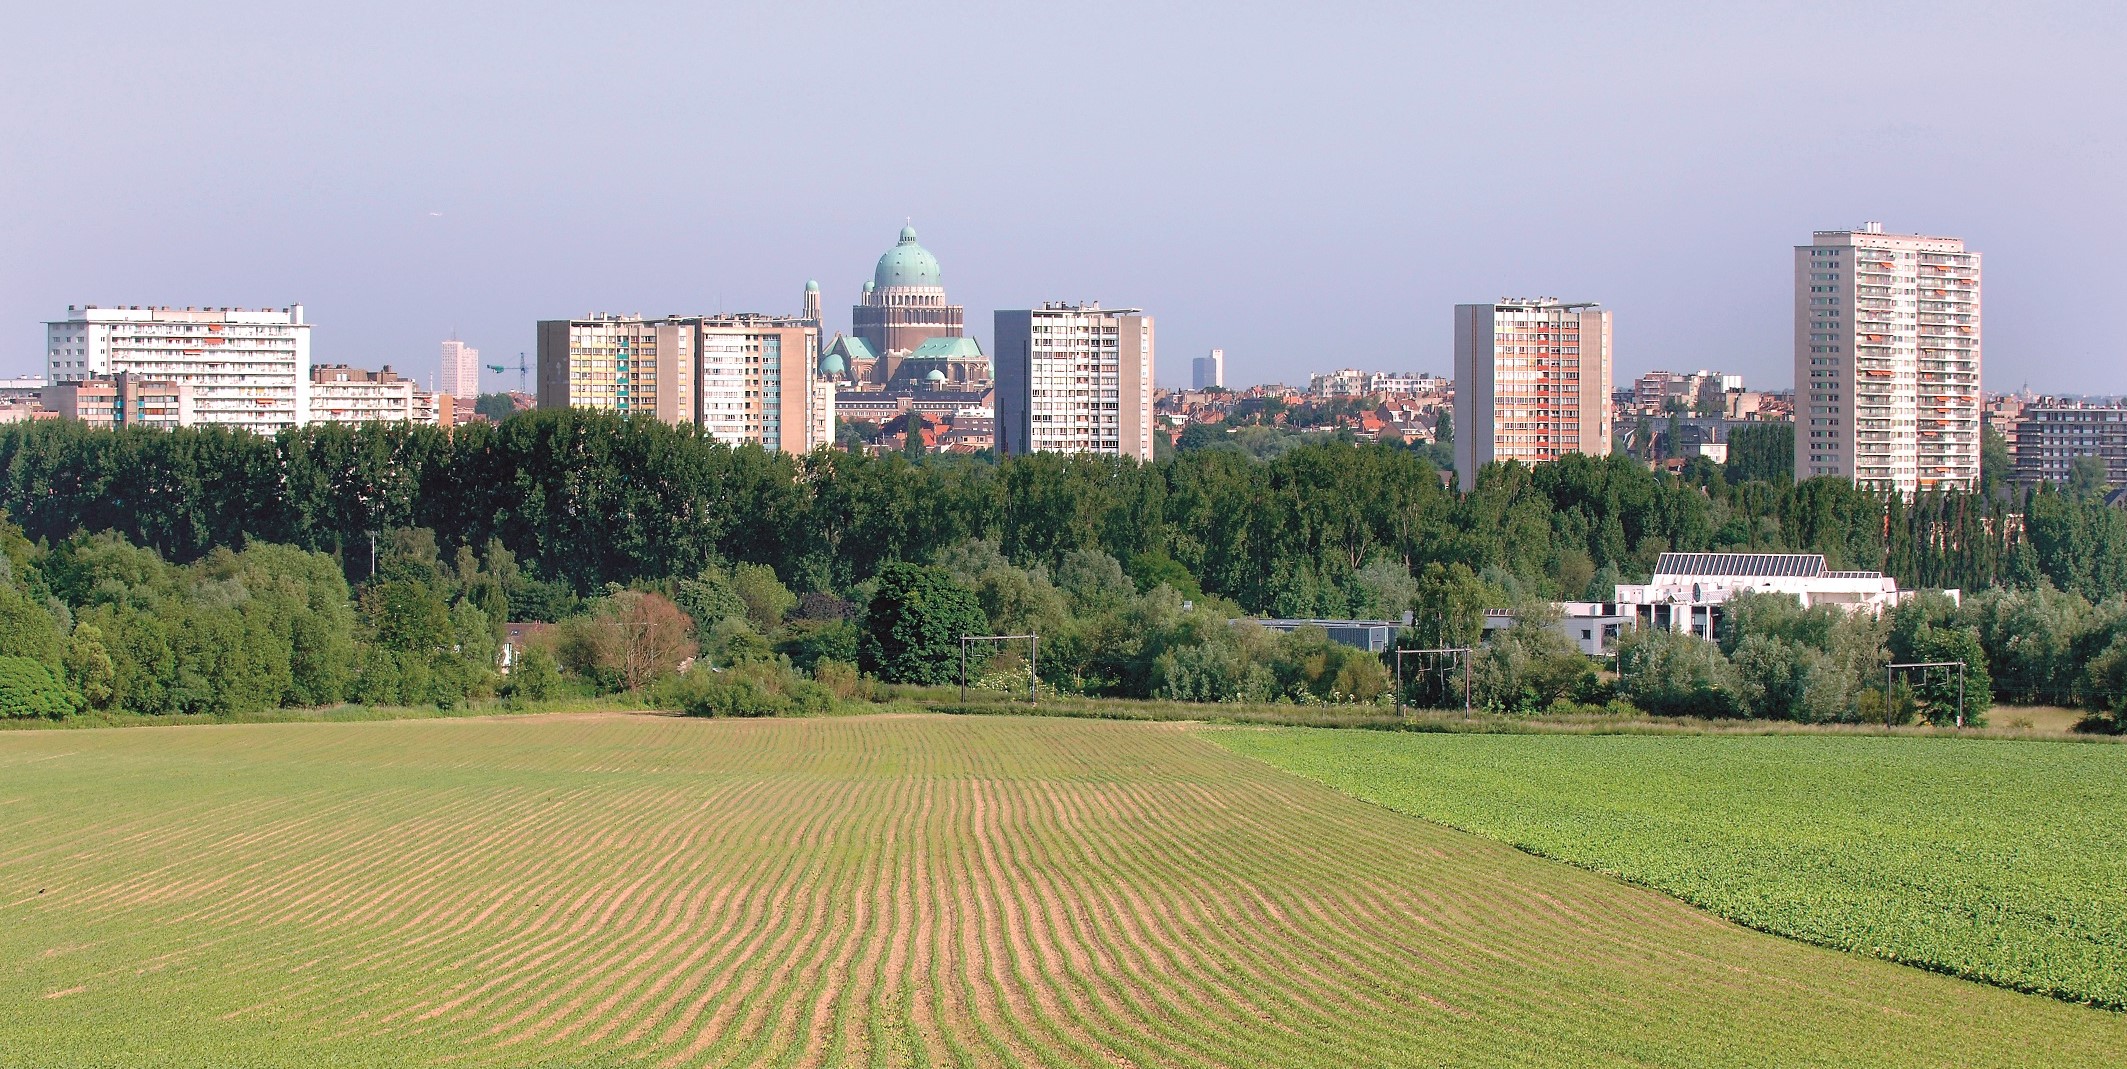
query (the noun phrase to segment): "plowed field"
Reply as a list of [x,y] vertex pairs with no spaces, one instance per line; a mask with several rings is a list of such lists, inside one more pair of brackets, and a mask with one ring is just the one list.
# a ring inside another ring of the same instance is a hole
[[476,1065],[1645,1066],[2113,1064],[2127,1045],[2127,1018],[1743,931],[1664,896],[1374,807],[1211,744],[1193,727],[1080,721],[923,717],[740,722],[609,716],[37,732],[0,736],[0,1066]]

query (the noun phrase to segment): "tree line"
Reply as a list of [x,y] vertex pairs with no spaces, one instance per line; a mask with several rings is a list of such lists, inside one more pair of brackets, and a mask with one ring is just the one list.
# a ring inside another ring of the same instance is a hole
[[1232,599],[1248,611],[1291,616],[1349,614],[1362,596],[1354,576],[1377,557],[1417,572],[1430,562],[1498,570],[1550,597],[1590,597],[1616,581],[1644,578],[1661,550],[1822,551],[1834,567],[1882,569],[1907,586],[1973,589],[2046,581],[2096,602],[2127,590],[2127,515],[2050,487],[2013,497],[1950,492],[1905,499],[1858,490],[1842,480],[1730,479],[1703,457],[1672,478],[1625,458],[1570,456],[1554,464],[1490,466],[1469,496],[1449,491],[1423,453],[1393,445],[1305,444],[1262,462],[1232,450],[1190,450],[1152,464],[1054,454],[1006,459],[876,457],[828,450],[801,457],[719,444],[691,429],[585,411],[541,411],[457,428],[317,425],[266,438],[214,428],[100,431],[66,420],[0,426],[0,505],[33,541],[111,530],[180,564],[256,540],[331,554],[352,579],[364,578],[373,533],[422,527],[447,550],[499,542],[530,576],[577,596],[617,583],[691,576],[715,560],[767,565],[795,590],[843,590],[896,561],[925,562],[966,539],[993,538],[1011,560],[1057,566],[1071,549],[1100,548],[1137,576],[1176,566],[1203,591]]
[[[821,662],[904,678],[872,612],[884,581],[916,567],[976,600],[988,628],[1044,627],[1043,680],[1091,692],[1213,700],[1377,698],[1388,684],[1381,664],[1359,665],[1310,636],[1272,636],[1224,625],[1239,616],[1416,618],[1412,642],[1476,644],[1485,608],[1607,598],[1614,583],[1645,579],[1662,551],[1824,552],[1834,568],[1883,569],[1910,586],[2013,593],[2060,617],[2061,664],[2040,685],[2004,668],[1998,684],[2020,700],[2101,702],[2092,690],[2127,583],[2127,516],[2086,493],[1876,495],[1837,480],[1740,477],[1771,463],[1776,443],[1747,442],[1749,461],[1726,469],[1699,458],[1668,476],[1621,456],[1488,466],[1469,495],[1452,492],[1423,449],[1333,442],[1303,443],[1261,460],[1233,448],[1191,448],[1149,464],[1086,456],[880,458],[825,449],[802,457],[718,444],[691,429],[585,411],[540,411],[458,428],[316,425],[265,438],[213,428],[101,431],[63,420],[0,426],[0,504],[20,531],[22,597],[56,621],[55,678],[64,674],[76,619],[89,621],[117,672],[116,646],[162,648],[125,630],[167,613],[172,647],[246,626],[287,638],[289,653],[267,652],[260,682],[225,685],[231,703],[298,704],[326,694],[366,701],[449,701],[501,685],[483,675],[505,619],[558,624],[532,676],[612,689],[642,685],[625,636],[650,632],[642,612],[685,622],[687,647],[721,664],[786,662],[802,675]],[[1487,656],[1481,690],[1496,709],[1615,697],[1589,684],[1593,671],[1528,628]],[[1965,615],[1938,623],[1972,633],[1999,667],[2018,626]],[[160,698],[144,682],[123,700],[138,711],[203,708],[182,683]],[[196,628],[182,621],[227,609],[204,592],[261,585],[278,592]],[[1831,647],[1778,635],[1805,677]],[[1793,707],[1797,699],[1730,705],[1730,715]],[[1766,650],[1718,649],[1730,669]],[[769,673],[758,682],[780,701],[789,681]],[[141,594],[95,594],[112,581]]]

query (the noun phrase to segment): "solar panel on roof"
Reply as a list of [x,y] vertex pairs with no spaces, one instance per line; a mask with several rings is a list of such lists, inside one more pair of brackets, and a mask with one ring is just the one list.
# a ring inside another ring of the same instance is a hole
[[1685,553],[1660,554],[1655,570],[1656,574],[1682,576],[1754,577],[1818,577],[1826,574],[1825,557],[1820,554]]

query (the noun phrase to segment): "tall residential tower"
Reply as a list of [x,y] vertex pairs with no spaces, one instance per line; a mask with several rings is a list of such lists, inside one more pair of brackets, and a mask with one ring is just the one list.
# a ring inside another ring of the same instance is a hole
[[1870,222],[1858,230],[1815,232],[1811,245],[1795,247],[1794,369],[1796,385],[1795,473],[1797,478],[1841,476],[1862,487],[1910,495],[1919,490],[1976,487],[1980,464],[1981,257],[1956,238],[1884,233],[1880,223]]
[[1148,462],[1153,459],[1152,397],[1154,376],[1154,320],[1137,309],[1102,309],[1099,305],[1052,302],[1031,310],[999,310],[994,313],[996,443],[1000,455],[1018,455],[1037,451],[1080,452],[1127,456]]
[[668,423],[699,426],[707,435],[732,444],[757,443],[774,450],[803,452],[832,440],[834,391],[815,382],[819,333],[805,318],[746,314],[650,318],[608,315],[538,323],[538,403],[541,408],[588,407],[651,416]]
[[1547,462],[1573,452],[1599,456],[1610,453],[1612,434],[1611,398],[1613,369],[1611,313],[1594,303],[1540,298],[1457,305],[1455,312],[1454,456],[1460,489],[1473,490],[1479,468],[1493,461]]

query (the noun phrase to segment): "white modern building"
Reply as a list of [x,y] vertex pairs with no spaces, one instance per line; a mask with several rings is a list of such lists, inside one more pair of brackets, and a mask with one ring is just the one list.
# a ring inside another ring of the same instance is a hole
[[1744,591],[1795,596],[1803,608],[1830,604],[1847,611],[1880,612],[1911,596],[1911,591],[1900,592],[1894,579],[1877,571],[1830,570],[1823,554],[1700,553],[1670,552],[1660,554],[1649,584],[1618,584],[1615,603],[1601,607],[1603,617],[1633,616],[1639,624],[1714,638],[1724,604]]
[[1612,314],[1595,303],[1536,298],[1458,305],[1455,310],[1454,445],[1459,488],[1473,490],[1479,469],[1494,461],[1548,462],[1573,452],[1599,456],[1610,453],[1612,435]]
[[1883,233],[1881,224],[1871,222],[1856,230],[1815,232],[1811,244],[1795,248],[1794,356],[1796,477],[1837,476],[1866,488],[1912,494],[1920,490],[1974,487],[1979,478],[1981,350],[1981,259],[1958,238]]
[[267,435],[306,421],[310,380],[310,324],[305,323],[302,304],[276,309],[69,306],[67,319],[47,322],[47,377],[53,385],[126,375],[189,387],[196,422],[238,427]]
[[454,338],[441,343],[440,374],[437,384],[437,391],[451,395],[458,401],[469,407],[477,401],[479,393],[480,354],[478,349]]
[[995,395],[997,448],[1001,456],[1041,451],[1078,452],[1125,456],[1148,462],[1153,458],[1154,319],[1137,309],[1103,309],[1096,303],[1049,302],[1035,309],[995,311]]
[[1205,356],[1194,358],[1192,362],[1192,389],[1199,390],[1216,387],[1221,389],[1226,386],[1223,349],[1214,348]]

